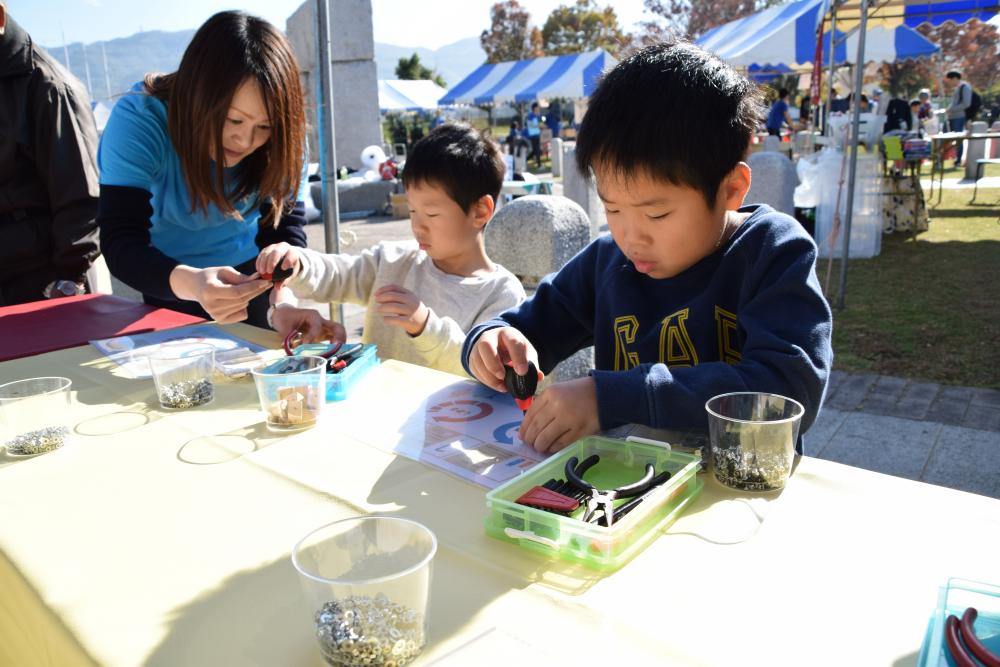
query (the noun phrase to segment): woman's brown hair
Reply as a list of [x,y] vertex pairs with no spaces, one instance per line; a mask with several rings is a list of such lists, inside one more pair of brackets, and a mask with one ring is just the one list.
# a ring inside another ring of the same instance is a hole
[[[168,130],[179,159],[192,202],[191,211],[206,211],[209,204],[215,204],[224,213],[240,217],[232,202],[252,196],[256,205],[273,202],[267,221],[276,226],[281,214],[298,191],[304,160],[305,119],[298,66],[291,47],[284,35],[268,22],[243,12],[228,11],[215,14],[201,26],[186,49],[177,72],[163,75],[147,75],[144,82],[146,92],[164,101],[167,106]],[[267,142],[240,162],[235,171],[235,183],[227,197],[220,160],[213,171],[209,155],[224,156],[222,138],[224,125],[234,93],[247,80],[256,81],[267,109],[271,131]]]

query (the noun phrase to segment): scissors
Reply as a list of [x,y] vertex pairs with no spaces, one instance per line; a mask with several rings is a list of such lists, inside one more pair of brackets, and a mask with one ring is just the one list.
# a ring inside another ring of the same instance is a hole
[[[654,479],[654,468],[653,464],[647,464],[643,477],[633,483],[610,490],[600,490],[582,478],[585,472],[599,462],[600,458],[596,453],[579,463],[577,457],[571,457],[567,462],[565,468],[566,478],[573,486],[589,494],[586,504],[586,510],[581,520],[592,523],[603,516],[605,525],[610,528],[614,520],[614,500],[621,498],[629,498],[640,495],[650,487]],[[599,509],[604,513],[601,515],[596,514]]]

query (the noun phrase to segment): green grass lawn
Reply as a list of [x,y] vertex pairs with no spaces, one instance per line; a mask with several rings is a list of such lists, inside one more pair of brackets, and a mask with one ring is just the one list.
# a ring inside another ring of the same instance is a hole
[[[834,368],[850,372],[878,373],[951,384],[1000,388],[1000,223],[1000,189],[980,189],[976,204],[970,204],[972,190],[945,190],[940,203],[930,210],[931,228],[914,239],[902,234],[883,236],[881,254],[869,260],[850,260],[844,310],[834,310]],[[839,262],[834,262],[830,299],[834,303],[839,282]],[[822,281],[826,268],[826,259],[817,267]],[[958,177],[958,170],[949,169],[946,177]]]

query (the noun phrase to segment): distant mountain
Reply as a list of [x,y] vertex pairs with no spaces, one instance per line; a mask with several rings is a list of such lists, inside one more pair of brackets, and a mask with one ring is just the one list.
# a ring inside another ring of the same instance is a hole
[[479,37],[470,37],[434,50],[421,47],[403,47],[375,42],[375,57],[379,79],[396,79],[395,69],[400,58],[409,58],[413,53],[417,53],[422,64],[438,72],[445,80],[448,87],[454,86],[474,70],[486,60],[486,55],[480,44]]
[[[112,105],[115,97],[126,91],[148,72],[170,72],[176,69],[187,46],[196,30],[174,32],[150,31],[104,42],[112,100],[108,98],[101,42],[86,44],[86,62],[90,71],[90,91],[93,99]],[[396,79],[395,68],[399,59],[417,52],[422,63],[441,74],[450,87],[457,83],[485,61],[485,54],[480,45],[478,37],[471,37],[434,50],[375,43],[375,55],[378,79]],[[84,45],[77,42],[67,46],[70,68],[74,75],[86,84],[87,78],[84,62]],[[65,65],[64,49],[60,46],[43,47],[55,58]]]
[[[86,45],[86,62],[90,71],[90,90],[92,99],[108,103],[107,84],[109,79],[112,99],[126,91],[148,72],[170,72],[176,70],[184,51],[196,30],[175,31],[177,32],[149,31],[138,33],[128,37],[103,42],[107,60],[108,75],[105,79],[104,58],[101,41]],[[84,58],[84,45],[78,42],[67,46],[70,69],[75,76],[86,85],[87,79]],[[65,65],[64,48],[46,46],[46,50],[55,58]]]

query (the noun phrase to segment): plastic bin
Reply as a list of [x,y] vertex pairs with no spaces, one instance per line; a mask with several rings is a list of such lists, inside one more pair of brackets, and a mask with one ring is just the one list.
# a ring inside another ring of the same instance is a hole
[[326,378],[326,401],[338,401],[346,399],[352,387],[358,382],[372,369],[379,364],[376,345],[365,345],[363,350],[358,357],[343,370],[337,373],[328,372]]
[[956,578],[951,578],[946,585],[941,587],[937,606],[929,622],[921,647],[917,663],[918,667],[944,667],[954,664],[947,649],[944,632],[946,619],[950,615],[955,615],[960,619],[965,610],[969,607],[977,608],[978,616],[974,624],[977,637],[994,653],[1000,654],[1000,586]]
[[[695,476],[701,465],[701,458],[654,445],[593,436],[579,441],[487,494],[486,499],[488,514],[485,523],[486,533],[494,538],[515,544],[546,557],[577,563],[601,571],[615,571],[641,551],[672,523],[701,491],[704,482]],[[611,488],[633,481],[642,474],[647,463],[653,464],[657,473],[669,469],[673,476],[637,507],[609,528],[574,518],[583,514],[582,506],[569,517],[518,504],[515,500],[535,486],[540,486],[551,478],[565,479],[564,469],[567,460],[575,455],[581,461],[593,454],[599,454],[600,462],[586,474],[586,480],[601,488]]]

